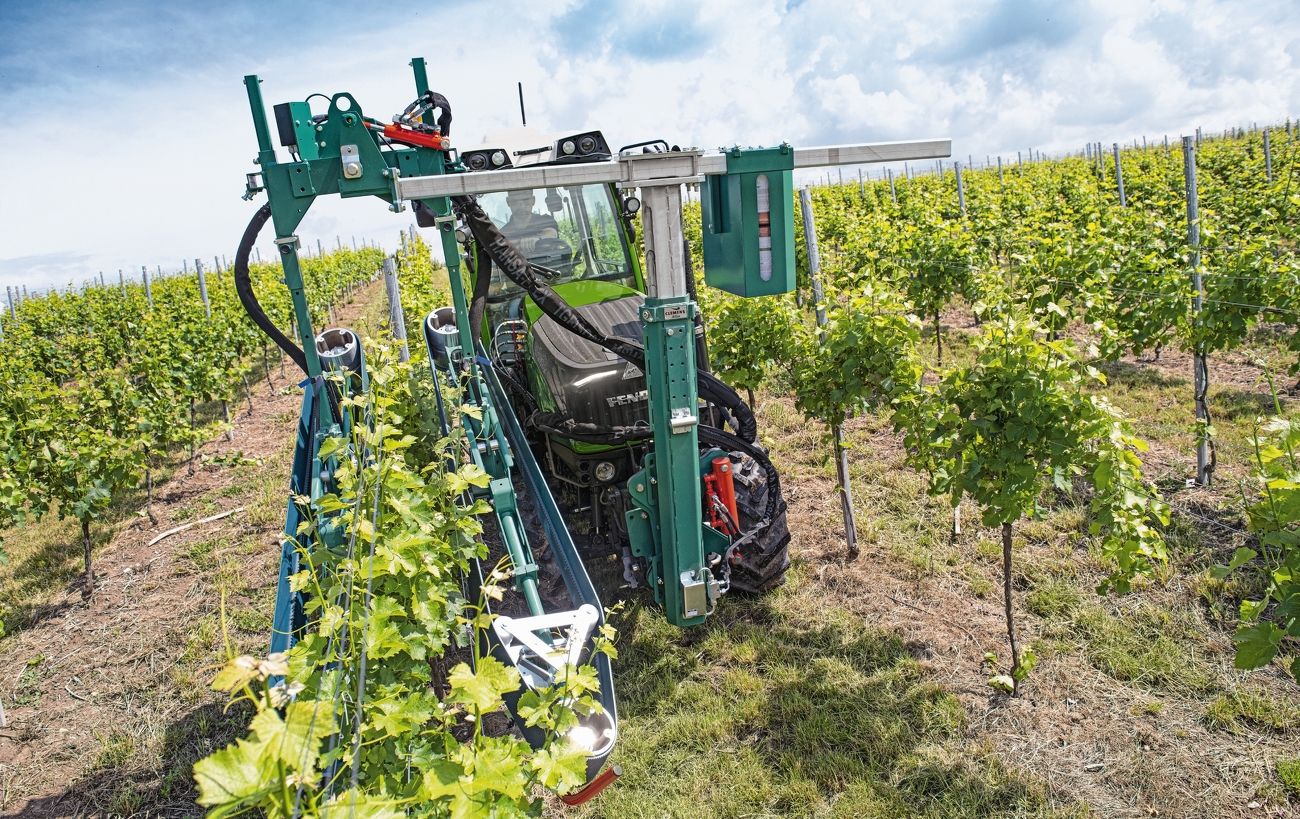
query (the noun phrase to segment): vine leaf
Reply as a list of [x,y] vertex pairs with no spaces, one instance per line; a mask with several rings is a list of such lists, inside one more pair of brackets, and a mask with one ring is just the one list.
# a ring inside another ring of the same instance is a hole
[[241,739],[195,764],[194,773],[199,793],[197,803],[205,807],[226,809],[209,813],[219,816],[226,815],[241,806],[255,801],[279,785],[272,775],[273,763],[267,755],[262,742]]
[[514,739],[499,736],[499,738],[480,738],[480,744],[474,748],[472,776],[469,781],[469,790],[474,793],[494,791],[512,799],[520,799],[524,793],[525,778],[522,771],[522,762]]
[[1234,662],[1236,669],[1253,670],[1264,666],[1271,662],[1277,652],[1279,642],[1286,632],[1275,624],[1270,622],[1263,622],[1254,626],[1239,628],[1233,639],[1237,646],[1237,652]]
[[562,794],[583,786],[586,781],[587,751],[574,743],[565,741],[554,743],[548,748],[540,750],[533,756],[532,765],[538,771],[545,786],[553,789]]
[[332,709],[325,705],[310,701],[296,701],[288,705],[284,720],[273,709],[263,709],[251,720],[250,727],[262,742],[263,751],[265,755],[305,774],[314,772],[319,753],[319,743],[337,730]]
[[500,706],[502,696],[517,689],[520,684],[519,671],[506,666],[492,656],[480,659],[477,671],[472,671],[467,663],[460,663],[452,670],[448,678],[452,693],[448,700],[472,706],[481,714]]

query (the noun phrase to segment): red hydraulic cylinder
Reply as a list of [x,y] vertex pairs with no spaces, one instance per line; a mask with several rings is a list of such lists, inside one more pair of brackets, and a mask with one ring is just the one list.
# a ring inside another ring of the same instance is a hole
[[385,136],[394,141],[406,144],[431,148],[438,150],[448,150],[450,146],[450,141],[439,134],[427,134],[407,128],[399,124],[394,123],[385,125],[383,132]]
[[738,528],[739,518],[737,509],[731,462],[727,456],[720,456],[712,460],[712,474],[716,482],[718,496],[730,513],[732,520]]

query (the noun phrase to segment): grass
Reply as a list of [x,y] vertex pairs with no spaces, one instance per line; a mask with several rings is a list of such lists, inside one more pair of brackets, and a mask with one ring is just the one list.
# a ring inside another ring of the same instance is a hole
[[1277,773],[1280,781],[1284,787],[1292,796],[1300,798],[1300,758],[1282,760],[1277,763]]
[[658,611],[634,606],[621,616],[620,658],[617,664],[621,734],[616,760],[624,772],[618,786],[602,796],[598,810],[602,817],[676,816],[931,816],[1074,815],[1083,809],[1051,803],[1042,784],[1007,770],[988,749],[967,747],[965,708],[940,686],[928,681],[898,635],[871,628],[859,619],[821,600],[818,591],[797,568],[783,589],[758,600],[727,600],[705,627],[684,631],[669,626]]
[[[1165,530],[1173,559],[1170,568],[1123,597],[1099,598],[1093,591],[1105,568],[1089,531],[1088,495],[1048,492],[1040,500],[1042,518],[1016,523],[1014,583],[1022,641],[1034,646],[1046,663],[1083,661],[1114,683],[1099,683],[1128,701],[1133,715],[1171,725],[1166,742],[1205,742],[1203,727],[1196,740],[1184,726],[1194,724],[1257,736],[1290,736],[1296,725],[1290,700],[1274,686],[1246,688],[1232,667],[1231,637],[1240,600],[1257,592],[1262,578],[1243,571],[1224,581],[1213,580],[1205,569],[1228,558],[1246,539],[1178,510],[1189,501],[1176,501],[1174,520]],[[951,589],[987,604],[1001,605],[1001,545],[995,532],[980,528],[977,509],[963,508],[963,535],[951,535],[952,514],[946,500],[926,498],[923,478],[907,469],[882,417],[858,418],[848,424],[853,492],[863,543],[873,560],[885,560],[893,577],[908,581],[920,601],[936,589]],[[898,786],[902,754],[887,766],[865,764],[854,783],[826,782],[803,772],[820,768],[817,748],[784,749],[769,731],[760,749],[742,745],[750,760],[743,770],[758,790],[738,813],[834,815],[842,803],[860,815],[873,815],[882,789]],[[1144,455],[1148,477],[1159,481],[1166,496],[1180,491],[1194,464],[1189,379],[1145,364],[1126,363],[1110,367],[1110,384],[1098,390],[1131,415],[1153,449]],[[1249,473],[1248,453],[1242,449],[1256,416],[1272,412],[1259,387],[1216,383],[1210,397],[1223,411],[1215,417],[1221,440],[1219,482],[1214,491],[1198,491],[1191,502],[1198,514],[1241,529],[1234,476]],[[788,398],[762,396],[762,432],[787,485],[797,489],[809,477],[834,485],[834,471],[823,429],[795,412]],[[918,741],[973,766],[978,758],[977,742],[955,743],[940,732]],[[822,801],[797,802],[789,794],[810,778]],[[1069,809],[1049,800],[1022,804],[1021,812]],[[821,502],[827,533],[839,525],[838,509]],[[770,665],[753,672],[762,691],[771,690]],[[730,729],[712,747],[727,747],[745,737]],[[969,352],[955,344],[944,359],[961,361]],[[1071,672],[1072,685],[1096,686]],[[1004,641],[1002,633],[988,632],[988,639]],[[1061,673],[1045,666],[1034,674]],[[702,672],[696,666],[681,685]],[[961,787],[948,779],[946,793]],[[806,660],[810,675],[817,663]]]
[[1230,692],[1218,695],[1205,710],[1205,717],[1211,727],[1236,732],[1247,726],[1260,730],[1284,733],[1300,731],[1300,705],[1294,701],[1277,698],[1263,692],[1252,691],[1239,687]]

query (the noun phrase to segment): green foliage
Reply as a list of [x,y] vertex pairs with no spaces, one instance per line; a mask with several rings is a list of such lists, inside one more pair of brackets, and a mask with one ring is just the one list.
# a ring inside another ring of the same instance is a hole
[[[1126,592],[1134,575],[1149,573],[1168,558],[1163,540],[1148,520],[1168,521],[1168,512],[1152,487],[1143,485],[1136,451],[1142,447],[1121,417],[1099,397],[1085,392],[1087,383],[1103,379],[1097,370],[1080,364],[1068,342],[1044,340],[1042,327],[1029,317],[1009,314],[985,325],[973,365],[951,369],[939,382],[897,402],[894,420],[904,431],[909,460],[929,476],[929,492],[949,495],[955,507],[968,495],[981,507],[984,526],[1003,526],[1005,573],[1010,575],[1010,526],[1027,514],[1036,514],[1038,497],[1049,485],[1062,493],[1072,491],[1075,478],[1087,480],[1094,486],[1092,534],[1101,535],[1103,553],[1113,560],[1115,569],[1099,591],[1113,587]],[[1013,649],[1012,688],[1029,671]],[[1008,629],[1012,628],[1008,603]]]
[[[548,741],[536,752],[516,736],[490,736],[483,730],[483,717],[503,708],[503,697],[521,687],[518,671],[479,651],[492,619],[483,602],[501,596],[505,570],[492,572],[477,605],[461,597],[460,578],[472,559],[486,557],[478,516],[489,510],[483,501],[464,506],[458,501],[467,485],[484,483],[487,476],[471,465],[450,473],[442,466],[463,444],[463,429],[442,441],[429,462],[411,456],[414,439],[401,412],[410,405],[411,362],[398,365],[390,351],[370,340],[370,394],[343,400],[357,417],[369,417],[370,425],[357,424],[350,437],[330,439],[321,449],[337,456],[337,494],[298,503],[313,512],[296,533],[304,569],[291,578],[293,588],[307,592],[308,633],[285,655],[233,658],[218,672],[212,687],[251,701],[258,709],[247,736],[195,765],[201,803],[213,818],[253,808],[270,817],[321,817],[338,810],[370,816],[525,816],[539,813],[536,785],[564,793],[585,783],[587,754],[567,736],[580,717],[597,711],[598,680],[591,666],[569,669],[552,688],[524,693],[518,711],[528,725],[542,728]],[[348,556],[305,546],[322,526],[324,509],[356,547]],[[432,668],[450,648],[469,649],[474,660],[449,669],[445,696],[434,684]]]
[[711,310],[705,314],[705,319],[710,358],[715,374],[736,389],[758,389],[765,383],[774,367],[791,363],[800,347],[798,341],[802,328],[800,316],[791,297],[787,295],[756,298],[744,298],[717,293],[710,296]]
[[[202,439],[208,432],[191,424],[191,404],[234,398],[264,337],[244,312],[236,294],[232,275],[213,272],[206,279],[212,316],[205,313],[196,276],[175,276],[153,279],[151,307],[141,284],[56,291],[22,301],[15,316],[2,317],[8,353],[0,363],[0,530],[39,519],[53,508],[86,524],[102,517],[122,490],[133,487],[152,458]],[[333,305],[353,286],[370,279],[382,260],[382,250],[348,250],[301,260],[313,321],[323,326]],[[279,264],[252,264],[249,276],[269,317],[287,331],[293,311]]]
[[[1098,485],[1098,499],[1108,498],[1121,487],[1149,498],[1148,512],[1161,508],[1148,487],[1133,484],[1133,450],[1139,445],[1116,412],[1099,397],[1086,393],[1085,386],[1104,377],[1094,369],[1080,364],[1067,341],[1047,341],[1040,337],[1040,326],[1030,318],[1009,316],[985,325],[974,365],[951,369],[936,387],[926,388],[900,407],[895,419],[904,429],[912,461],[930,476],[933,493],[950,495],[955,506],[967,494],[982,506],[984,526],[1013,522],[1034,511],[1037,497],[1047,484],[1068,492],[1075,477],[1086,477]],[[1148,531],[1125,531],[1143,541],[1158,536]],[[1126,517],[1117,514],[1107,525],[1130,527]]]
[[796,406],[809,418],[820,418],[832,426],[841,426],[848,412],[888,403],[897,395],[917,391],[922,373],[915,350],[919,337],[919,319],[906,311],[904,304],[887,289],[868,284],[864,286],[862,294],[830,309],[823,339],[821,331],[804,328],[800,335],[798,353],[794,358],[796,386]]
[[446,283],[448,274],[445,266],[431,258],[429,248],[422,236],[416,235],[414,239],[406,242],[396,256],[399,286],[406,322],[406,331],[411,355],[418,359],[428,355],[423,341],[422,322],[432,310],[451,304],[451,300]]
[[[1239,548],[1227,565],[1216,566],[1212,571],[1213,577],[1222,578],[1258,561],[1262,564],[1266,579],[1260,598],[1243,600],[1240,606],[1240,624],[1234,639],[1237,649],[1235,665],[1243,670],[1259,668],[1271,663],[1286,640],[1293,644],[1300,639],[1300,456],[1300,422],[1283,417],[1275,386],[1270,375],[1268,379],[1273,392],[1276,415],[1268,420],[1258,419],[1253,437],[1255,464],[1254,486],[1255,496],[1247,508],[1249,527],[1259,540],[1259,551],[1245,547]],[[1300,682],[1300,652],[1295,652],[1289,664],[1290,672]]]
[[[885,180],[868,183],[860,195],[857,183],[813,189],[827,288],[855,288],[865,281],[892,282],[927,321],[956,294],[994,306],[1006,301],[1024,304],[1049,331],[1060,331],[1074,318],[1088,322],[1100,338],[1099,353],[1111,359],[1128,350],[1139,353],[1177,341],[1186,349],[1214,353],[1236,347],[1262,316],[1300,327],[1300,261],[1296,241],[1299,210],[1293,182],[1299,155],[1296,138],[1276,128],[1272,133],[1275,181],[1268,183],[1262,168],[1262,135],[1202,140],[1197,156],[1201,243],[1199,263],[1205,286],[1204,309],[1194,317],[1181,149],[1135,148],[1122,152],[1128,206],[1119,206],[1112,159],[1105,159],[1106,171],[1082,157],[1068,157],[1000,172],[995,168],[964,172],[968,218],[958,213],[954,174],[895,178],[896,203]],[[1300,350],[1300,333],[1292,345]]]

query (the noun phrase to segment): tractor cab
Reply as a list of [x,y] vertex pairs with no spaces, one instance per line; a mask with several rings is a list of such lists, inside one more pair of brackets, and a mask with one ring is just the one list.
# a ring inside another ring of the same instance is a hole
[[[595,184],[579,186],[490,193],[479,197],[479,204],[503,233],[557,292],[598,293],[604,298],[629,289],[641,290],[640,268],[630,241],[630,232],[623,215],[624,206],[611,185]],[[508,279],[494,264],[489,292],[489,332],[494,332],[503,318],[525,318],[524,291]],[[598,281],[618,286],[613,289],[591,286]],[[587,283],[586,287],[569,287],[578,282]]]
[[[548,472],[578,496],[580,506],[589,508],[591,545],[601,550],[619,546],[618,524],[625,509],[616,487],[638,470],[644,441],[650,438],[646,378],[639,367],[559,326],[493,263],[483,327],[477,328],[495,366],[505,375],[518,416],[529,426]],[[614,185],[604,183],[487,193],[477,199],[483,210],[562,299],[601,334],[643,344],[638,312],[644,300],[644,284],[631,224],[639,202],[625,200]],[[487,135],[482,146],[465,152],[461,161],[474,172],[543,164],[568,164],[609,159],[609,148],[599,131],[543,135],[531,129],[519,128]],[[566,423],[575,424],[586,433],[578,437],[558,431]]]

